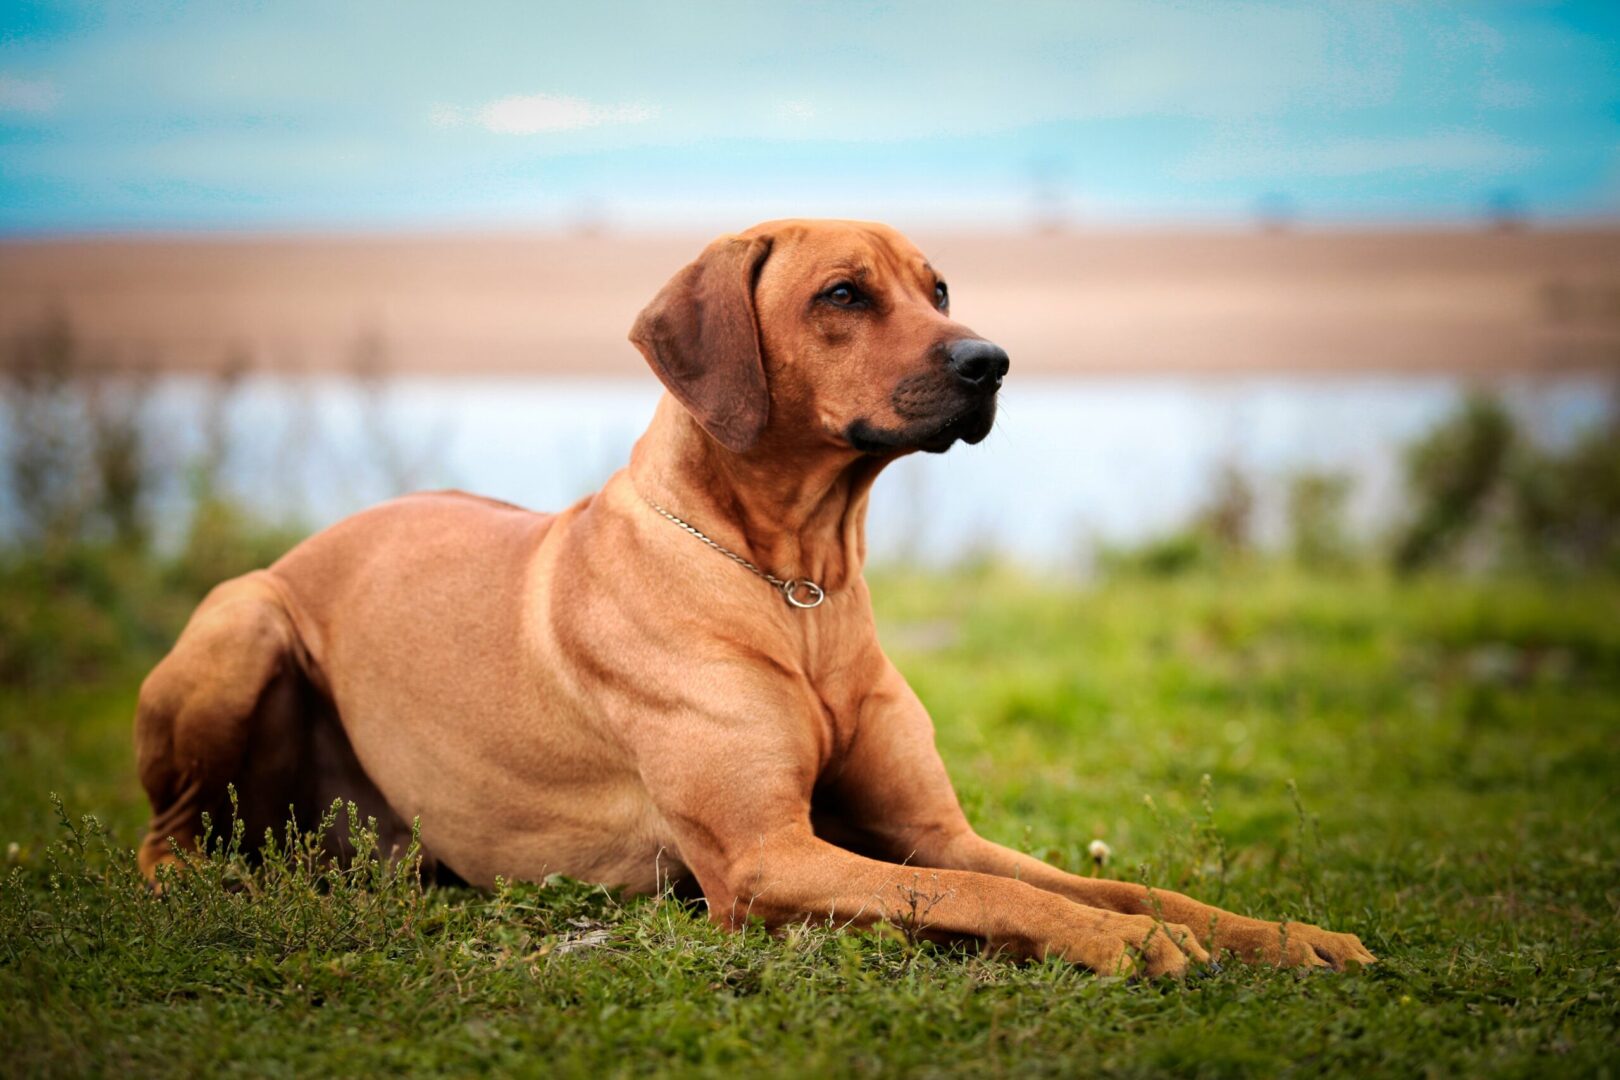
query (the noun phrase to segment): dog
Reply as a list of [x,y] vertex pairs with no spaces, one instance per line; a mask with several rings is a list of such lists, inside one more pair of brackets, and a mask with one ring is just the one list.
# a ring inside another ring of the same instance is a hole
[[682,885],[700,890],[711,918],[725,926],[815,921],[862,926],[897,917],[909,889],[932,897],[922,936],[977,942],[1025,958],[1059,957],[1100,973],[1175,974],[1224,954],[1275,965],[1337,968],[1374,959],[1355,936],[1229,914],[1175,893],[1068,873],[979,837],[967,823],[937,750],[928,712],[880,648],[863,573],[867,505],[874,479],[896,457],[980,442],[992,427],[1008,354],[952,318],[947,283],[914,245],[886,225],[789,219],[717,239],[663,287],[635,321],[630,337],[667,389],[625,469],[568,509],[551,515],[456,492],[409,495],[363,512],[303,542],[271,566],[214,588],[141,688],[136,719],[137,766],[154,811],[138,860],[148,878],[200,840],[203,813],[228,814],[232,787],[250,835],[344,798],[379,820],[385,850],[403,844],[417,821],[427,868],[478,886],[557,873],[638,893]]

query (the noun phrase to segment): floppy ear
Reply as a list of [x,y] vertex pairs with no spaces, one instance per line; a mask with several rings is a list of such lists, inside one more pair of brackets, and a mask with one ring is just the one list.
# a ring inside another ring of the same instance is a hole
[[733,452],[744,452],[755,444],[769,419],[769,401],[754,303],[754,286],[772,244],[768,238],[731,237],[712,243],[699,258],[675,275],[638,316],[629,336],[667,388],[693,415],[711,436]]

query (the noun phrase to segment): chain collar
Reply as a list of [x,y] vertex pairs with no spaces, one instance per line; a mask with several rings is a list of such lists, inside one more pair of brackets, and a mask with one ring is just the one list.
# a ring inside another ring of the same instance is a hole
[[642,499],[657,513],[702,542],[769,583],[781,593],[788,604],[798,609],[812,609],[821,605],[825,598],[825,592],[818,584],[808,579],[781,579],[763,570],[751,561],[721,545],[688,523],[643,494]]

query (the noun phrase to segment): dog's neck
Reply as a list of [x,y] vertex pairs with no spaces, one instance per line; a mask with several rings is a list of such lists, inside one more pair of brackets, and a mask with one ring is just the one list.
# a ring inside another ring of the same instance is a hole
[[772,445],[768,430],[754,453],[736,455],[709,436],[680,404],[666,393],[647,432],[637,442],[631,455],[630,476],[637,490],[719,543],[778,577],[809,578],[832,595],[859,577],[866,554],[865,519],[871,485],[887,460],[828,445],[815,447]]

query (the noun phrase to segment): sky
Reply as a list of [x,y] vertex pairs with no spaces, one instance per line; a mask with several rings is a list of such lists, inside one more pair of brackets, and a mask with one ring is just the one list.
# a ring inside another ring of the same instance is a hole
[[118,232],[559,228],[685,229],[791,214],[995,227],[1050,220],[1100,227],[1164,223],[1243,224],[1263,215],[1330,225],[1479,222],[1494,207],[1546,222],[1620,220],[1620,3],[1460,3],[1041,2],[449,4],[339,2],[34,4],[0,0],[0,233],[14,235]]

